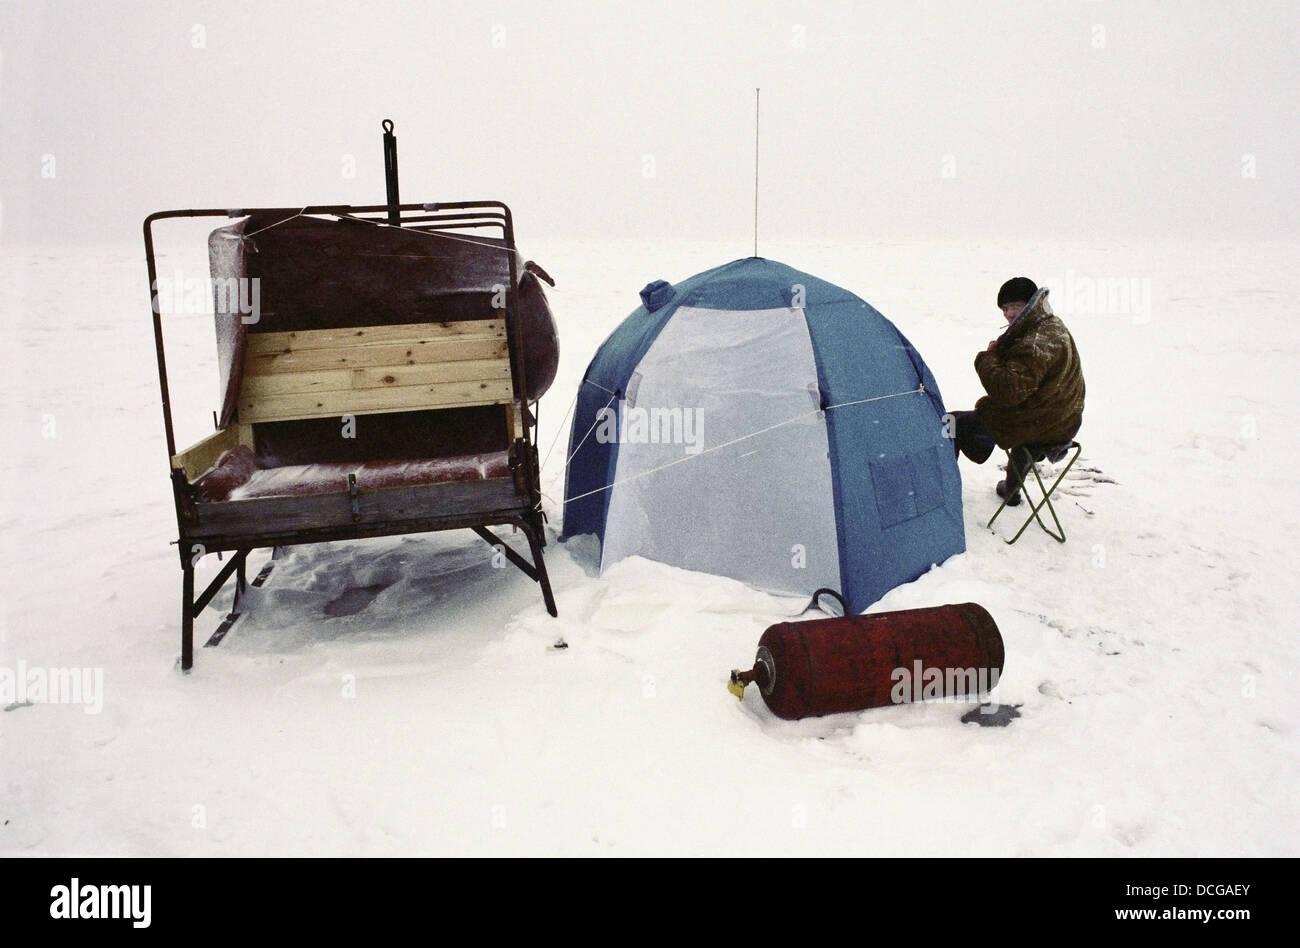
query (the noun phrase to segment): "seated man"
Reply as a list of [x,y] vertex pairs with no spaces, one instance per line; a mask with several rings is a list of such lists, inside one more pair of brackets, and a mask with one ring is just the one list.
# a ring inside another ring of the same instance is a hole
[[[981,465],[997,446],[1010,450],[1023,445],[1061,444],[1071,441],[1081,425],[1085,391],[1079,356],[1072,337],[1063,322],[1053,314],[1047,302],[1048,290],[1038,288],[1029,278],[1019,277],[1007,281],[998,292],[997,304],[1010,326],[975,358],[975,369],[988,394],[977,401],[974,411],[952,412],[956,422],[954,448]],[[1012,451],[1007,480],[997,484],[997,493],[1012,507],[1020,503],[1019,489],[1030,470],[1022,452]]]

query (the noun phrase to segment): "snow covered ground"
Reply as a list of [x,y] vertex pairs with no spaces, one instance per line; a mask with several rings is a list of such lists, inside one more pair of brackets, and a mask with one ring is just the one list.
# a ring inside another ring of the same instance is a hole
[[[596,577],[562,544],[547,548],[561,618],[546,616],[536,587],[515,570],[492,569],[489,547],[467,532],[298,548],[280,562],[253,607],[219,649],[199,649],[191,676],[178,674],[180,578],[140,246],[4,250],[0,586],[0,665],[102,669],[102,709],[34,701],[0,711],[0,853],[40,855],[411,854],[1295,855],[1299,850],[1296,552],[1300,346],[1296,244],[1012,240],[761,246],[764,254],[854,290],[891,318],[924,354],[951,408],[969,407],[980,392],[971,359],[999,331],[996,286],[1013,274],[1046,281],[1080,348],[1088,386],[1081,461],[1059,504],[1070,541],[1060,546],[1035,530],[1010,547],[982,526],[995,507],[996,465],[962,465],[968,550],[876,604],[872,611],[979,601],[998,620],[1008,654],[998,699],[1021,713],[1005,729],[960,723],[965,704],[905,706],[791,723],[771,717],[754,688],[738,703],[724,688],[729,669],[749,666],[763,628],[803,607],[734,582],[633,558]],[[677,280],[748,253],[747,246],[530,240],[525,223],[521,245],[560,281],[551,297],[561,330],[561,375],[541,406],[544,477],[552,526],[559,525],[566,433],[556,430],[594,348],[637,303],[636,291],[651,279]],[[167,318],[180,444],[209,431],[217,380],[209,319],[193,314]],[[172,240],[159,268],[204,268],[203,243]],[[1137,292],[1097,308],[1088,293],[1121,279]],[[227,594],[197,624],[200,643],[218,623]]]

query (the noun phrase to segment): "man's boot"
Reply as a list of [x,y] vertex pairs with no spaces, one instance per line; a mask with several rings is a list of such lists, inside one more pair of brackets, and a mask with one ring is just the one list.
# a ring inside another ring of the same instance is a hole
[[1033,462],[1027,450],[1023,447],[1017,447],[1009,453],[1007,469],[1007,479],[999,482],[996,488],[997,495],[1006,501],[1007,506],[1015,507],[1021,503],[1021,488],[1026,477],[1031,473]]

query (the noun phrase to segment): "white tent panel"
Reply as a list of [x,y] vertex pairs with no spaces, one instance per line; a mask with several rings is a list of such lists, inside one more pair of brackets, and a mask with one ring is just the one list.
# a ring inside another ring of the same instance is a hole
[[602,553],[602,568],[633,554],[686,568],[740,578],[773,592],[803,594],[822,586],[841,587],[826,423],[818,409],[817,375],[803,310],[726,311],[679,307],[641,361],[620,407],[618,432],[610,424],[604,434],[620,437]]

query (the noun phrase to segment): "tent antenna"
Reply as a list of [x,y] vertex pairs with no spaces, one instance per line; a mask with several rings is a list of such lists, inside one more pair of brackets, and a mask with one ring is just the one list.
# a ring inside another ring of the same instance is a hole
[[755,92],[755,151],[754,174],[754,257],[758,257],[758,192],[759,170],[759,127],[760,105],[760,88],[756,87]]

